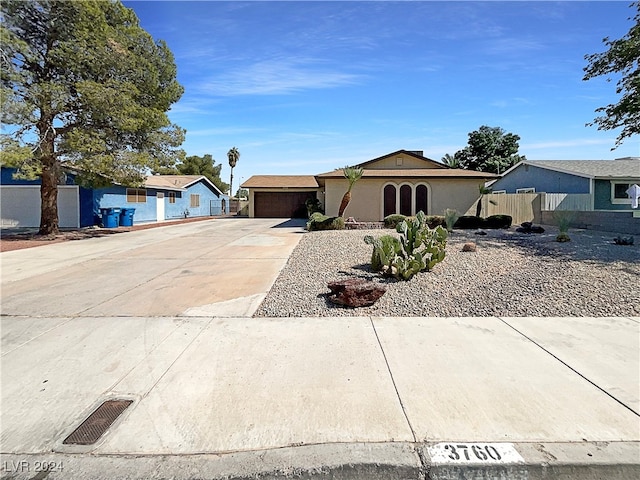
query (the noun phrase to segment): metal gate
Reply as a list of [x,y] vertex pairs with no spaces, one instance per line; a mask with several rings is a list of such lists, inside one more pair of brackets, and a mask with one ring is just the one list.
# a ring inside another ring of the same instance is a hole
[[226,199],[217,199],[210,201],[210,216],[215,216],[226,215],[228,212],[228,208]]

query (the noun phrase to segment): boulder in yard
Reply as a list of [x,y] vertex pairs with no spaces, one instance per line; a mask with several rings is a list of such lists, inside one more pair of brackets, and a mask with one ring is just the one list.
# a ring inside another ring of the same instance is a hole
[[349,279],[333,281],[328,283],[328,288],[332,291],[329,295],[329,300],[334,303],[354,308],[373,305],[386,291],[386,287],[378,283],[373,282],[358,278],[351,278]]

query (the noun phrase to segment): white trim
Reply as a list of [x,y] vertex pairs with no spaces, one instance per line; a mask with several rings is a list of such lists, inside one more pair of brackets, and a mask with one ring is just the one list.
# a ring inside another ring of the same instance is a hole
[[520,188],[516,189],[516,194],[537,193],[536,192],[535,187],[523,187],[525,188]]
[[615,198],[615,185],[620,184],[629,186],[633,184],[633,180],[621,180],[623,181],[615,180],[610,180],[610,198],[611,204],[620,205],[624,205],[628,204],[631,205],[631,199],[627,194],[626,198]]

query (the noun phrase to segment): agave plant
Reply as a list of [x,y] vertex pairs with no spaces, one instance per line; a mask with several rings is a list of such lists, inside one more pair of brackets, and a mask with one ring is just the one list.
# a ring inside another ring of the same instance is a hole
[[346,208],[349,203],[351,199],[351,191],[355,183],[362,177],[363,173],[363,168],[357,167],[346,167],[343,169],[344,177],[349,181],[349,186],[347,191],[344,195],[341,202],[338,212],[338,217],[342,217]]

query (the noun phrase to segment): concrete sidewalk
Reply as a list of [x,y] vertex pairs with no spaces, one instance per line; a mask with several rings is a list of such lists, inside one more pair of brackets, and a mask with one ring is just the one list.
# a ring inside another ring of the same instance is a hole
[[[572,474],[564,478],[637,478],[640,468],[638,332],[640,319],[488,318],[325,318],[321,319],[183,318],[7,318],[2,318],[2,462],[7,478],[33,478],[35,466],[45,461],[56,467],[46,478],[252,478],[256,474],[337,470],[350,478],[417,478],[428,467],[432,478],[459,478],[456,472],[473,470],[488,475],[462,478],[556,478],[551,472]],[[107,399],[132,399],[133,403],[93,446],[63,445],[63,440],[98,406]],[[491,463],[487,455],[473,456],[489,442],[509,461]],[[496,472],[507,472],[507,477],[495,477]],[[20,471],[22,461],[31,471]]]
[[[640,318],[383,318],[367,317],[250,319],[251,302],[265,294],[297,241],[297,229],[277,229],[266,221],[204,226],[193,224],[138,236],[124,243],[115,235],[104,244],[40,247],[21,263],[13,251],[2,254],[1,408],[0,421],[1,479],[238,479],[263,478],[419,479],[498,478],[634,479],[640,477]],[[104,400],[132,400],[131,404],[93,445],[62,443]],[[188,290],[179,298],[176,279],[185,269],[185,285],[196,285],[194,276],[212,282],[214,267],[229,290]],[[246,284],[233,286],[223,272],[236,270],[238,281]],[[263,266],[258,280],[249,280],[257,262]],[[139,312],[130,289],[143,298]],[[103,271],[103,284],[90,278]],[[193,273],[199,261],[208,269]],[[243,258],[231,259],[244,247]],[[145,308],[157,313],[139,314]]]

